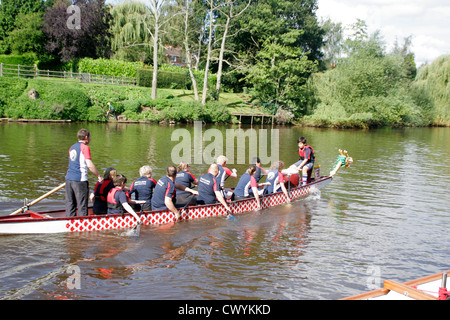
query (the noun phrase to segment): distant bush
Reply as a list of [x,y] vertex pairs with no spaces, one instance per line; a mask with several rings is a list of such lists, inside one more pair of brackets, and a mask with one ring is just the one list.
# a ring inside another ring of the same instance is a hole
[[38,63],[38,60],[36,54],[32,53],[25,53],[27,54],[19,55],[0,55],[0,63],[15,65],[33,66],[33,65]]
[[[187,88],[186,87],[187,74],[182,72],[178,72],[158,71],[158,88],[183,89]],[[138,69],[136,80],[138,86],[147,87],[152,87],[153,74],[153,70],[148,68]]]
[[143,62],[128,62],[119,60],[103,59],[105,58],[96,59],[88,58],[84,58],[79,61],[78,66],[79,72],[84,73],[88,73],[102,75],[106,75],[122,77],[136,77],[138,69],[143,67]]

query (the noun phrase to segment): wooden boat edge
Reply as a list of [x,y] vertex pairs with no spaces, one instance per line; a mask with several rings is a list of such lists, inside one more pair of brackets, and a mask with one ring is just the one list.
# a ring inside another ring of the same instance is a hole
[[443,273],[447,273],[447,275],[450,275],[450,270],[446,270],[448,271],[441,272],[401,283],[393,280],[385,280],[382,288],[348,297],[339,300],[366,300],[386,295],[391,291],[395,291],[401,293],[399,294],[404,294],[406,289],[408,294],[412,292],[415,294],[415,299],[422,300],[437,300],[437,298],[426,293],[420,292],[419,294],[418,291],[415,287],[421,285],[441,279]]

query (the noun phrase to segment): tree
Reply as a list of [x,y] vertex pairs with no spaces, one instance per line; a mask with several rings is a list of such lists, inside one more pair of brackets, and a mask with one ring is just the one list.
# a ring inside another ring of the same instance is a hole
[[[58,0],[53,7],[45,14],[44,19],[43,30],[49,39],[46,48],[52,53],[59,56],[62,62],[73,61],[80,58],[87,57],[93,58],[108,57],[111,55],[109,25],[111,18],[108,8],[105,4],[105,0],[77,0],[73,3],[79,10],[79,16],[78,18],[76,10],[72,11],[71,2],[67,0]],[[69,26],[73,19],[78,19],[79,25]]]
[[197,82],[193,72],[192,57],[191,47],[189,39],[189,19],[191,15],[191,0],[186,0],[184,9],[185,11],[185,18],[184,23],[185,27],[184,30],[184,46],[186,54],[186,59],[188,67],[190,77],[192,84],[192,88],[194,92],[194,97],[197,102],[199,100],[199,96]]
[[33,52],[39,55],[44,54],[44,49],[46,37],[42,30],[43,16],[44,15],[40,12],[39,12],[25,14],[21,13],[16,17],[16,28],[10,32],[8,38],[7,38],[11,48],[12,53],[17,54],[23,54],[29,52]]
[[424,120],[422,111],[411,96],[409,90],[409,84],[401,55],[394,54],[386,54],[384,43],[378,32],[369,35],[366,29],[365,22],[360,19],[353,27],[353,34],[345,42],[346,55],[340,59],[335,69],[316,74],[312,78],[311,84],[316,93],[316,102],[314,112],[310,119],[321,123],[337,125],[352,126],[356,125],[365,127],[385,125],[396,126],[414,124],[422,124]]
[[398,55],[403,58],[404,62],[404,67],[406,71],[408,77],[412,82],[416,77],[417,73],[417,69],[414,57],[414,55],[410,50],[410,48],[412,44],[412,36],[411,36],[404,38],[404,42],[402,46],[399,45],[397,40],[395,43],[391,54]]
[[44,4],[44,0],[2,0],[0,4],[0,51],[5,53],[9,52],[10,48],[9,43],[7,40],[10,32],[16,28],[16,19],[19,14],[25,14],[32,13],[43,12],[45,7]]
[[208,40],[207,43],[207,53],[204,77],[202,96],[202,104],[205,105],[206,103],[208,87],[208,80],[209,72],[211,57],[213,37],[214,23],[214,9],[215,9],[213,0],[206,0],[209,6],[207,17]]
[[316,70],[317,62],[311,61],[302,49],[291,45],[298,37],[299,29],[285,34],[277,40],[266,40],[256,57],[258,62],[249,67],[246,79],[253,84],[259,99],[267,103],[283,104],[285,108],[292,112],[297,116],[302,115],[304,111],[301,106],[306,105],[306,95],[305,86],[310,74]]
[[[309,52],[309,58],[312,60],[321,60],[322,54],[320,50],[323,44],[323,40],[324,30],[319,26],[315,12],[317,9],[317,0],[281,0],[277,1],[269,0],[257,0],[251,2],[251,5],[245,13],[241,15],[234,25],[232,33],[236,34],[231,40],[235,51],[240,52],[244,52],[250,56],[255,56],[267,39],[276,40],[281,36],[294,30],[302,31],[290,46],[301,48],[304,52]],[[237,34],[237,30],[242,31]]]
[[137,46],[146,46],[152,44],[153,50],[153,67],[152,90],[152,99],[157,99],[157,93],[158,59],[158,49],[160,46],[160,41],[161,33],[170,21],[173,15],[168,14],[170,0],[148,0],[147,4],[137,1],[126,2],[113,8],[114,24],[113,31],[115,36],[114,43],[114,47],[119,48]]
[[[218,6],[218,9],[225,18],[225,23],[223,27],[223,31],[220,48],[218,62],[217,80],[216,85],[216,93],[218,100],[221,88],[221,80],[222,76],[224,59],[224,55],[226,47],[226,41],[229,36],[229,32],[231,21],[243,14],[248,8],[251,3],[251,0],[248,1],[246,5],[242,8],[233,0],[227,0]],[[228,62],[230,65],[232,64]]]
[[331,19],[327,19],[321,22],[321,26],[325,32],[323,40],[323,45],[321,49],[323,53],[323,63],[325,68],[334,67],[338,61],[342,54],[343,48],[344,35],[344,31],[342,23],[334,23]]

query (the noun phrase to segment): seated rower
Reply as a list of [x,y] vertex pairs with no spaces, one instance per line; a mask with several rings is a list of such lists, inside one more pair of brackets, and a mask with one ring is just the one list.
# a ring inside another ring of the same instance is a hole
[[217,180],[217,177],[219,173],[219,168],[217,164],[211,164],[211,165],[207,173],[199,177],[198,191],[197,204],[201,205],[206,204],[213,204],[219,202],[230,212],[231,210],[226,202],[220,189],[219,188],[219,184]]
[[125,211],[131,214],[139,221],[141,221],[139,217],[130,205],[130,203],[139,204],[145,204],[145,201],[131,200],[130,201],[128,193],[124,191],[126,185],[127,179],[124,175],[118,174],[113,178],[114,184],[114,188],[110,190],[107,197],[108,207],[108,214],[123,214]]
[[290,169],[296,169],[297,171],[302,170],[302,186],[306,185],[314,166],[315,157],[313,148],[305,143],[308,141],[304,137],[300,137],[298,140],[299,154],[300,160],[291,166]]
[[218,166],[219,172],[217,176],[217,180],[219,183],[219,187],[223,189],[227,176],[230,176],[234,178],[237,178],[237,170],[234,168],[231,170],[225,166],[228,160],[226,156],[222,155],[217,158],[216,162]]
[[199,193],[184,186],[175,183],[177,171],[176,167],[172,165],[167,168],[167,172],[165,176],[159,179],[154,190],[153,196],[151,201],[152,205],[152,210],[169,210],[175,215],[177,220],[181,218],[181,215],[176,205],[176,189],[179,188],[182,190],[190,192],[195,195]]
[[252,197],[250,191],[251,189],[254,195],[258,205],[257,210],[261,210],[261,207],[258,189],[258,184],[254,176],[256,169],[256,165],[251,165],[247,171],[242,175],[234,191],[235,200],[239,200],[248,198]]
[[266,175],[267,173],[267,171],[263,168],[261,166],[261,161],[259,157],[254,157],[252,160],[252,164],[256,166],[256,171],[254,175],[255,178],[258,183],[262,177],[262,175]]
[[270,168],[266,178],[266,182],[270,184],[265,186],[264,191],[267,194],[276,193],[282,190],[283,192],[286,196],[288,202],[291,202],[289,195],[284,183],[284,177],[282,173],[280,172],[282,171],[284,167],[284,163],[281,161],[276,161]]
[[[177,168],[177,173],[175,183],[182,185],[189,188],[192,188],[192,185],[198,185],[198,180],[190,171],[190,165],[182,161]],[[194,204],[192,195],[189,191],[178,190],[176,197],[176,204],[187,204],[189,203]]]
[[93,213],[96,215],[103,215],[107,214],[108,209],[107,204],[107,196],[109,192],[114,186],[113,178],[116,176],[117,172],[115,168],[110,167],[105,170],[103,177],[103,181],[97,183],[94,189],[94,192],[90,194],[90,199],[93,203]]
[[153,191],[157,183],[152,177],[152,168],[148,165],[143,165],[139,171],[140,177],[133,182],[130,189],[129,193],[130,197],[134,194],[136,200],[145,200],[145,204],[143,206],[143,210],[150,211],[151,209],[151,200],[153,195]]

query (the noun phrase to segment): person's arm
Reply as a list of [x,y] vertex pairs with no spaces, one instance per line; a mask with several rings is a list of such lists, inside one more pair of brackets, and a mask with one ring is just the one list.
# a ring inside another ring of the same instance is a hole
[[224,170],[227,175],[234,178],[237,178],[237,171],[234,167],[231,171],[229,168],[225,167],[224,166]]
[[284,195],[285,195],[288,202],[291,202],[291,198],[289,198],[289,193],[288,193],[285,185],[284,184],[284,180],[282,175],[278,174],[278,180],[281,186],[281,190],[283,190]]
[[178,183],[175,183],[176,190],[177,189],[184,191],[189,192],[194,195],[198,195],[198,192],[197,191],[183,185]]
[[257,210],[259,210],[261,209],[261,205],[260,201],[259,192],[257,186],[258,186],[256,180],[252,175],[251,177],[251,187],[256,200],[258,205]]
[[178,210],[173,203],[172,198],[170,197],[165,197],[165,205],[170,211],[174,213],[177,219],[179,219],[181,216]]
[[95,175],[97,176],[99,182],[102,182],[104,180],[102,176],[100,175],[91,159],[87,159],[85,160],[89,170]]
[[140,219],[136,212],[133,209],[129,204],[130,203],[124,202],[126,203],[122,203],[123,208],[129,213],[140,223]]
[[299,161],[289,167],[289,169],[301,170],[303,166],[307,163],[308,159],[304,159],[303,161]]
[[231,212],[231,210],[227,203],[226,202],[221,191],[215,191],[215,194],[218,201],[225,207],[228,212]]

